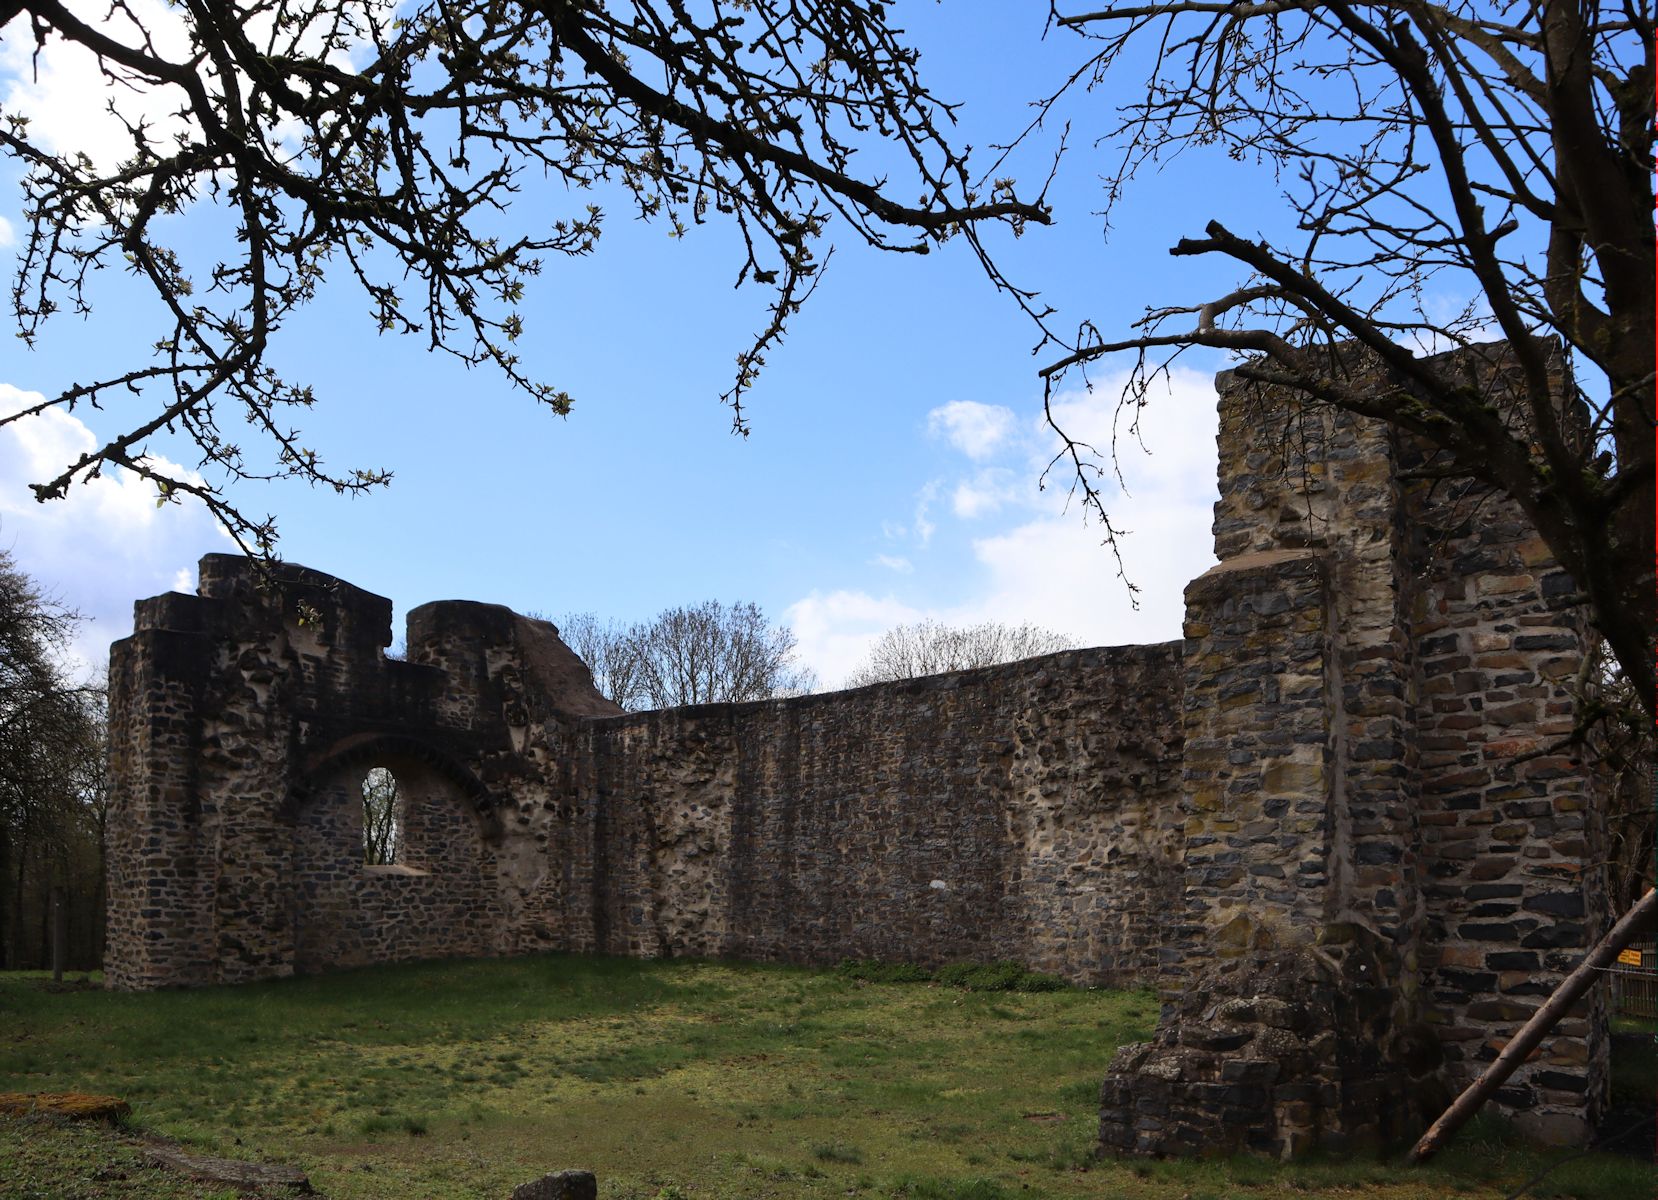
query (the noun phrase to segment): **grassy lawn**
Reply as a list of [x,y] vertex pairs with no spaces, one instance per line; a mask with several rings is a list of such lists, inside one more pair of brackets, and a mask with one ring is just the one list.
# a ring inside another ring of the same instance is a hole
[[[978,993],[922,983],[867,983],[824,972],[724,964],[556,956],[398,967],[242,987],[139,995],[47,990],[42,979],[0,974],[0,1091],[114,1092],[133,1104],[132,1125],[218,1155],[293,1163],[328,1197],[505,1198],[513,1185],[553,1169],[595,1170],[603,1197],[679,1200],[774,1196],[997,1200],[1067,1197],[1201,1200],[1375,1196],[1415,1200],[1451,1196],[1498,1199],[1555,1160],[1484,1126],[1466,1134],[1426,1171],[1386,1162],[1275,1164],[1254,1160],[1193,1164],[1093,1163],[1096,1087],[1114,1045],[1146,1036],[1156,1019],[1152,996],[1135,992]],[[140,1166],[136,1153],[98,1131],[0,1119],[0,1196],[209,1197],[215,1192]],[[1658,1170],[1594,1154],[1564,1163],[1529,1195],[1630,1199],[1658,1195]]]

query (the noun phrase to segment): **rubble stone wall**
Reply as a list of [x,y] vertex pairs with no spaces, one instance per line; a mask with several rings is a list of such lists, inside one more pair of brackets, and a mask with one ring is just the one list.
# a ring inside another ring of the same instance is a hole
[[[854,956],[928,962],[1009,957],[1084,984],[1133,983],[1155,972],[1163,919],[1178,899],[1181,664],[1177,645],[1075,651],[988,669],[797,699],[618,716],[550,626],[489,605],[441,601],[410,613],[407,662],[388,659],[390,602],[313,571],[288,565],[263,586],[248,562],[209,555],[198,596],[170,595],[140,604],[136,634],[115,647],[118,800],[112,824],[111,985],[141,987],[227,982],[396,960],[561,949],[823,963]],[[399,780],[403,848],[395,865],[364,865],[362,781],[378,765]]]
[[[1153,1041],[1121,1050],[1102,1088],[1101,1148],[1116,1154],[1188,1154],[1253,1149],[1290,1157],[1313,1145],[1343,1150],[1407,1137],[1479,1073],[1582,956],[1606,924],[1595,777],[1587,765],[1561,753],[1535,755],[1572,729],[1572,682],[1587,645],[1580,619],[1557,602],[1573,589],[1513,504],[1469,485],[1436,480],[1425,446],[1392,428],[1323,407],[1305,406],[1240,374],[1221,375],[1220,492],[1214,529],[1220,564],[1186,589],[1184,910],[1164,949],[1163,1016]],[[1521,1126],[1550,1141],[1583,1141],[1607,1098],[1605,1022],[1598,997],[1582,1002],[1497,1099]],[[1483,389],[1501,377],[1501,350],[1439,360]]]
[[914,961],[1017,959],[1083,984],[1130,982],[1155,971],[1161,921],[1176,897],[1179,657],[1176,645],[1069,652],[1016,664],[773,703],[710,706],[620,717],[592,724],[592,797],[605,817],[603,887],[595,891],[595,947],[619,953],[730,955],[752,960],[830,963],[849,956]]

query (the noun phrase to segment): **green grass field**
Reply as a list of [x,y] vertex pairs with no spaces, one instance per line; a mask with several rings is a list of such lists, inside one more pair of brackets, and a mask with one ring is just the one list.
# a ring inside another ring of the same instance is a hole
[[[1112,1048],[1150,1033],[1157,1005],[1141,992],[980,992],[921,982],[870,982],[835,973],[715,963],[555,956],[396,967],[234,988],[138,995],[49,990],[41,978],[0,974],[0,1091],[84,1091],[120,1094],[133,1105],[132,1128],[174,1138],[206,1153],[297,1164],[324,1196],[504,1200],[513,1185],[562,1167],[595,1170],[603,1197],[679,1200],[774,1196],[997,1200],[1067,1197],[1201,1200],[1375,1196],[1414,1200],[1451,1196],[1497,1199],[1563,1156],[1519,1146],[1491,1124],[1475,1128],[1426,1170],[1385,1162],[1094,1163],[1095,1092]],[[99,1130],[0,1119],[0,1195],[11,1197],[203,1197],[223,1194],[140,1165],[136,1151]],[[1638,1199],[1658,1195],[1658,1171],[1623,1158],[1592,1154],[1562,1164],[1528,1195]]]

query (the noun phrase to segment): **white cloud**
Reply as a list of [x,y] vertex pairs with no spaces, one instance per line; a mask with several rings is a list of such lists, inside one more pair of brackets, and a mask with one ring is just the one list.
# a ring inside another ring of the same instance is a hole
[[918,494],[911,528],[918,544],[924,548],[928,545],[936,529],[936,524],[930,517],[931,506],[937,498],[940,487],[938,480],[928,481]]
[[882,554],[877,556],[871,561],[875,564],[899,573],[912,573],[915,565],[906,557]]
[[[1104,379],[1094,391],[1059,396],[1054,412],[1069,433],[1110,453],[1113,429],[1127,496],[1118,493],[1114,476],[1105,491],[1113,525],[1128,532],[1120,543],[1127,577],[1139,587],[1137,611],[1119,574],[1116,559],[1102,543],[1103,528],[1065,503],[1069,480],[1055,472],[1046,492],[1037,492],[1036,477],[1059,443],[1039,420],[1002,440],[1011,465],[989,466],[957,485],[951,509],[958,518],[985,521],[1001,513],[1004,524],[973,538],[971,567],[958,579],[911,577],[945,599],[907,603],[849,588],[817,591],[787,610],[804,660],[832,687],[860,663],[871,642],[892,625],[928,619],[951,625],[1030,622],[1075,637],[1085,646],[1160,642],[1180,637],[1185,585],[1213,564],[1212,510],[1216,495],[1216,397],[1208,374],[1176,370],[1170,394],[1155,393],[1137,414],[1117,411],[1122,379]],[[1132,436],[1128,422],[1138,415],[1141,437]]]
[[0,249],[15,244],[15,232],[13,226],[4,216],[0,216]]
[[[75,458],[99,444],[94,432],[72,414],[53,408],[0,429],[0,543],[10,549],[17,566],[88,619],[82,626],[73,652],[88,665],[106,660],[108,643],[130,633],[133,601],[168,590],[194,590],[194,562],[203,552],[231,550],[229,539],[205,510],[193,499],[157,507],[155,486],[128,471],[109,467],[95,479],[74,485],[66,498],[41,505],[26,486],[56,477]],[[44,396],[0,382],[0,416],[43,402]],[[176,473],[182,468],[158,458],[157,463]]]
[[1087,645],[1137,644],[1170,640],[1180,636],[1185,585],[1214,562],[1206,535],[1211,511],[1206,503],[1137,511],[1123,520],[1133,533],[1121,543],[1127,578],[1139,588],[1137,611],[1097,525],[1084,526],[1073,517],[1044,518],[974,543],[975,558],[987,569],[988,587],[972,602],[970,618],[958,623],[989,619],[1014,624],[1029,622],[1071,634]]
[[[112,80],[90,49],[54,34],[38,46],[24,13],[13,20],[0,43],[0,110],[28,119],[30,139],[46,151],[62,155],[86,154],[99,169],[109,170],[133,157],[136,146],[128,126],[144,126],[150,146],[171,147],[176,135],[188,135],[192,123],[178,114],[189,106],[183,89],[128,77],[122,68],[110,65],[118,79]],[[187,63],[192,57],[189,26],[180,6],[170,0],[129,0],[113,6],[104,0],[67,0],[65,7],[80,20],[124,45],[139,46],[147,40],[155,56],[169,63]],[[308,25],[299,34],[297,50],[289,46],[295,31],[285,26],[274,44],[286,53],[315,54],[332,22],[325,18]],[[348,21],[363,22],[369,13],[387,21],[398,6],[397,0],[359,0],[346,5]],[[358,41],[325,55],[329,65],[353,71],[355,58],[374,56],[371,42]],[[298,153],[304,126],[289,117],[274,124],[271,138],[291,153]],[[244,31],[257,46],[271,42],[275,14],[263,10],[249,17]],[[253,82],[238,70],[237,77],[244,96],[254,90]],[[0,221],[0,246],[7,245],[6,230]]]
[[970,401],[953,401],[928,412],[928,429],[933,436],[942,436],[954,447],[976,461],[986,459],[1002,447],[1016,429],[1015,414],[1009,408]]
[[970,478],[958,482],[952,494],[951,508],[954,514],[964,519],[973,519],[997,512],[1005,505],[1018,499],[1022,491],[1013,472],[1005,468],[991,468],[978,472]]
[[[1183,369],[1174,371],[1168,390],[1155,389],[1142,407],[1121,405],[1123,378],[1104,379],[1093,391],[1064,394],[1052,406],[1057,421],[1073,437],[1089,441],[1109,457],[1115,448],[1115,467],[1107,466],[1106,506],[1114,526],[1126,533],[1119,541],[1124,573],[1140,590],[1136,612],[1097,520],[1085,523],[1073,505],[974,541],[975,557],[988,570],[989,586],[977,605],[998,620],[1029,620],[1074,633],[1090,644],[1128,644],[1180,637],[1185,584],[1214,563],[1212,533],[1213,505],[1216,499],[1216,399],[1210,375]],[[1049,477],[1050,503],[1064,508],[1069,479],[1057,474]],[[1044,464],[1061,442],[1044,426],[1049,442]]]
[[[1428,290],[1417,300],[1422,326],[1414,331],[1413,339],[1417,353],[1427,356],[1449,352],[1471,341],[1493,340],[1503,336],[1483,291],[1471,296],[1435,287]],[[1460,338],[1449,337],[1446,331],[1454,328],[1460,332]]]
[[[1217,408],[1211,377],[1191,370],[1176,369],[1168,391],[1154,389],[1141,406],[1122,403],[1122,377],[1108,378],[1090,392],[1068,392],[1056,398],[1052,406],[1056,422],[1071,438],[1093,445],[1104,459],[1110,490],[1117,490],[1113,469],[1121,473],[1129,500],[1123,511],[1139,512],[1145,500],[1155,506],[1165,497],[1187,495],[1199,489],[1212,498],[1215,493]],[[1062,447],[1059,437],[1041,426],[1048,443],[1044,462]],[[1050,486],[1063,490],[1070,480],[1059,473],[1063,462],[1050,477]]]
[[[38,50],[25,16],[16,17],[0,44],[0,76],[6,77],[0,109],[28,118],[30,139],[55,154],[86,153],[98,167],[112,168],[133,155],[134,143],[122,120],[109,110],[114,100],[127,122],[149,124],[151,140],[164,142],[185,125],[174,114],[184,102],[182,91],[116,87],[108,81],[91,50],[53,35]],[[114,8],[101,0],[80,0],[67,6],[74,15],[116,40],[131,44],[139,35],[135,22],[149,33],[158,56],[177,63],[189,57],[188,37],[182,16],[163,0],[133,0]]]
[[814,592],[787,608],[783,619],[795,634],[799,659],[814,670],[825,687],[834,688],[864,660],[875,640],[889,628],[923,619],[926,613],[890,597],[876,598],[862,591],[839,590],[824,594]]

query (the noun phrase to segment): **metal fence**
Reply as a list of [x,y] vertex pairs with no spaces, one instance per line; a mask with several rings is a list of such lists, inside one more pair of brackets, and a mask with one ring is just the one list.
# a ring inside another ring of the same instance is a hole
[[[1612,1016],[1658,1018],[1658,944],[1651,940],[1633,943],[1608,970],[1610,989],[1610,1012]],[[1632,961],[1638,954],[1639,962]]]

